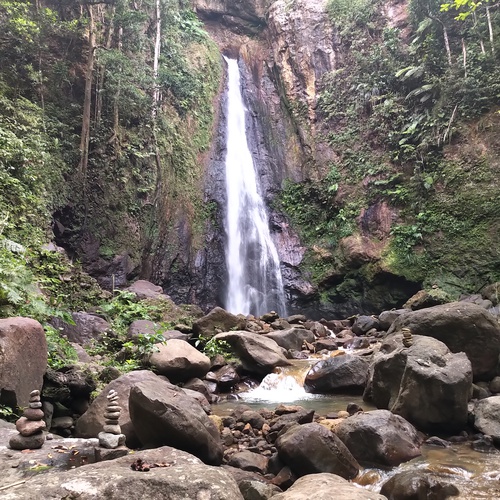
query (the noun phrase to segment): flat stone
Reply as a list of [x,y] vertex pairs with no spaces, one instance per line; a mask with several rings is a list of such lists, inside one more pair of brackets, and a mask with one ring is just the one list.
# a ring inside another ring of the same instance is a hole
[[121,434],[121,429],[120,425],[111,425],[107,424],[103,426],[103,432],[105,433],[109,433],[117,435]]
[[110,413],[119,412],[121,411],[121,407],[116,405],[108,405],[110,406],[106,406],[106,412]]
[[111,419],[118,420],[120,416],[121,412],[105,412],[104,414],[104,418],[107,419]]
[[40,397],[40,391],[38,390],[34,390],[30,392],[30,398]]
[[42,404],[39,400],[38,402],[30,402],[29,404],[29,408],[36,409],[40,409],[42,408]]
[[36,421],[41,420],[44,418],[44,414],[43,410],[39,409],[32,408],[28,408],[23,412],[23,416],[29,420]]
[[128,455],[130,451],[127,447],[123,446],[118,447],[113,449],[109,449],[102,447],[97,447],[95,450],[95,456],[96,462],[111,460],[114,460],[121,457]]
[[19,434],[12,436],[9,441],[9,445],[11,449],[17,450],[32,449],[36,449],[41,448],[45,441],[45,437],[44,433],[40,431],[39,433],[31,435],[26,437]]
[[38,420],[36,421],[30,420],[25,417],[20,417],[16,422],[16,428],[22,436],[27,437],[35,434],[42,431],[46,428],[46,423],[42,420]]
[[98,437],[100,446],[107,449],[114,449],[124,445],[125,441],[125,434],[115,434],[103,431],[105,432],[99,432]]

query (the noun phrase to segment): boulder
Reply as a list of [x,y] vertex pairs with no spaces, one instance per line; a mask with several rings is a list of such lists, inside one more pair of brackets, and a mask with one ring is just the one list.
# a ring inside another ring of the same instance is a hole
[[193,324],[193,332],[200,337],[207,339],[211,338],[218,333],[225,332],[235,329],[240,329],[245,328],[245,320],[231,313],[220,307],[216,307],[206,315],[196,320]]
[[438,288],[434,288],[429,290],[420,290],[415,294],[407,300],[407,302],[402,306],[406,309],[414,310],[418,310],[435,306],[443,304],[449,302],[449,298],[445,292]]
[[232,455],[228,463],[230,466],[247,471],[253,472],[257,472],[264,475],[267,471],[268,462],[268,458],[258,453],[256,453],[246,450],[239,452]]
[[352,326],[352,331],[357,335],[362,335],[366,334],[370,330],[374,329],[378,330],[380,326],[378,319],[372,316],[360,315],[355,320]]
[[290,365],[290,363],[283,354],[282,350],[275,341],[262,335],[257,334],[244,331],[235,331],[216,334],[214,338],[228,342],[231,346],[235,353],[240,359],[244,368],[250,372],[256,373],[264,375],[272,372],[276,367]]
[[145,380],[134,385],[130,390],[129,403],[130,417],[140,441],[147,447],[155,447],[168,445],[194,454],[208,464],[219,465],[222,461],[223,451],[218,430],[215,425],[209,418],[198,401],[174,389],[166,382],[158,378],[154,380]]
[[422,499],[445,500],[452,496],[458,496],[459,492],[458,488],[441,477],[435,474],[424,471],[414,470],[409,471],[404,471],[396,474],[383,484],[381,490],[381,494],[391,500],[407,500]]
[[286,492],[278,494],[272,497],[273,500],[330,500],[334,498],[345,500],[384,500],[386,497],[359,487],[336,475],[328,473],[318,473],[316,474],[306,475],[298,479]]
[[305,378],[304,385],[307,391],[315,393],[344,392],[357,392],[362,393],[366,383],[369,367],[369,362],[362,357],[350,354],[332,357],[318,362],[310,368]]
[[77,498],[81,500],[105,499],[110,500],[122,500],[126,498],[156,500],[167,499],[171,500],[202,499],[219,500],[243,500],[236,481],[222,468],[205,465],[196,457],[185,452],[165,446],[157,449],[144,450],[113,460],[90,464],[63,472],[34,476],[23,484],[2,492],[2,500],[58,500],[64,498]]
[[44,330],[39,322],[29,318],[15,317],[14,318],[0,319],[0,404],[14,408],[28,406],[31,390],[41,390],[43,382],[43,376],[47,367],[47,344]]
[[421,438],[415,428],[403,418],[386,410],[375,410],[364,413],[358,413],[343,420],[336,428],[336,434],[347,447],[356,460],[364,464],[372,466],[396,466],[420,455]]
[[275,341],[278,345],[287,350],[294,350],[301,351],[304,341],[311,343],[315,341],[315,337],[312,331],[302,328],[291,328],[289,329],[272,332],[262,336],[269,338]]
[[51,324],[63,334],[66,338],[71,342],[81,345],[88,345],[94,340],[99,340],[106,332],[111,331],[111,325],[104,319],[97,315],[84,312],[75,312],[71,314],[74,324],[67,323],[59,318],[51,318]]
[[389,333],[396,332],[405,327],[409,328],[414,335],[423,335],[433,337],[445,343],[452,352],[465,352],[472,364],[474,380],[489,380],[495,376],[500,352],[500,325],[492,315],[479,305],[463,302],[451,303],[409,312],[397,318],[391,327]]
[[347,479],[352,479],[358,474],[360,467],[356,460],[338,437],[323,426],[315,423],[300,425],[294,425],[286,432],[278,437],[276,445],[280,459],[298,476],[326,472],[338,475]]
[[107,395],[112,390],[117,391],[119,404],[121,408],[121,412],[118,424],[120,425],[122,432],[126,437],[127,446],[132,448],[140,446],[140,442],[137,437],[130,418],[129,407],[129,396],[131,387],[142,381],[149,380],[157,380],[159,377],[152,372],[147,370],[142,370],[131,372],[121,376],[107,384],[101,392],[94,400],[86,412],[77,420],[75,428],[75,436],[85,438],[97,437],[102,430],[105,423],[104,415],[107,404]]
[[191,335],[175,330],[166,330],[159,324],[149,320],[135,320],[130,325],[127,332],[127,338],[132,340],[141,335],[153,335],[159,333],[167,340],[174,339],[178,339],[188,341]]
[[391,326],[394,321],[400,316],[409,311],[406,309],[392,309],[394,310],[385,311],[381,312],[378,317],[379,323],[381,329],[387,331]]
[[371,364],[369,379],[364,398],[370,400],[379,408],[387,409],[402,416],[422,430],[454,432],[462,430],[467,422],[467,405],[472,389],[472,371],[470,362],[464,353],[452,354],[445,344],[433,338],[416,335],[412,337],[413,345],[407,349],[402,345],[403,339],[402,334],[392,334],[385,339]]
[[163,294],[163,288],[145,280],[138,280],[127,288],[125,290],[132,293],[136,295],[137,299],[141,300],[148,299],[169,299],[168,295]]
[[491,301],[494,306],[498,305],[500,301],[500,282],[497,282],[487,286],[481,291],[482,295],[483,296],[487,299]]
[[497,444],[500,443],[500,396],[493,396],[477,401],[474,408],[474,426],[481,432],[492,437]]
[[211,364],[209,358],[185,341],[177,339],[172,339],[164,344],[155,344],[156,351],[150,354],[148,361],[154,369],[156,373],[166,376],[177,381],[185,381],[197,377],[203,377],[210,369]]

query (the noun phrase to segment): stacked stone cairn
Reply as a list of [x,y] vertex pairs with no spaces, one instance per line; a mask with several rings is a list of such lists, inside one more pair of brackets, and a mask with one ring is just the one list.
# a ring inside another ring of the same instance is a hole
[[402,343],[403,342],[404,347],[408,348],[412,346],[413,344],[413,340],[411,330],[408,328],[402,328],[403,339]]
[[125,435],[121,433],[121,428],[118,422],[121,412],[121,408],[118,404],[118,395],[116,391],[110,390],[107,396],[107,406],[104,414],[105,420],[105,424],[103,427],[103,431],[98,434],[99,443],[101,447],[111,449],[113,449],[124,445],[125,441]]
[[27,409],[23,412],[23,416],[18,419],[16,423],[16,428],[20,434],[12,436],[9,442],[9,447],[16,450],[33,449],[41,448],[45,440],[45,435],[43,431],[46,429],[46,424],[43,419],[44,415],[42,409],[42,404],[40,400],[40,391],[35,390],[30,393],[29,405]]

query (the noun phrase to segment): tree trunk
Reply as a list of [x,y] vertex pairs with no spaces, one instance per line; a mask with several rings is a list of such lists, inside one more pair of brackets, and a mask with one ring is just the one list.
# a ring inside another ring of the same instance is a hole
[[465,42],[463,38],[462,39],[462,49],[463,59],[464,75],[466,79],[467,77],[467,50]]
[[491,49],[493,54],[495,53],[494,46],[494,41],[492,24],[491,20],[490,9],[487,5],[486,7],[486,14],[488,26]]
[[156,0],[156,34],[154,54],[153,67],[154,84],[153,101],[153,107],[152,112],[153,120],[156,116],[159,97],[158,74],[159,62],[161,46],[161,7],[160,0]]
[[94,70],[96,37],[95,30],[93,5],[87,5],[87,12],[89,17],[88,36],[88,49],[87,64],[85,74],[85,85],[83,111],[80,150],[80,155],[79,172],[85,188],[88,164],[88,160],[90,136],[90,123],[91,115],[92,93],[93,74]]

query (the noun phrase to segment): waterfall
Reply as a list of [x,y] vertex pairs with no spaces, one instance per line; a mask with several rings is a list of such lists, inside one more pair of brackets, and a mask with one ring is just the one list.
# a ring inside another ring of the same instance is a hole
[[225,307],[229,312],[259,315],[274,310],[282,316],[286,314],[284,291],[278,255],[270,234],[268,216],[260,191],[260,185],[251,153],[249,149],[246,132],[246,112],[240,87],[240,75],[237,60],[226,59],[228,67],[227,116],[227,149],[225,163],[227,199],[226,228],[227,243],[226,250],[226,263],[228,275],[228,283]]

